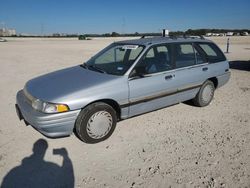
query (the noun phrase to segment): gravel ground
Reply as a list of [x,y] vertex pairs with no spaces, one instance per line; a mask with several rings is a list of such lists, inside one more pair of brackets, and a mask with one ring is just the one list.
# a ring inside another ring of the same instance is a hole
[[[75,39],[11,39],[5,43],[0,43],[0,99],[1,103],[0,118],[0,182],[2,186],[14,184],[14,187],[135,187],[250,187],[250,67],[250,37],[231,37],[230,53],[226,55],[231,62],[231,78],[228,84],[216,91],[214,100],[208,107],[200,108],[184,103],[119,122],[113,135],[106,141],[92,145],[83,143],[73,135],[69,137],[57,139],[48,139],[36,131],[30,126],[26,126],[18,120],[14,108],[16,92],[24,86],[25,82],[33,77],[62,68],[80,64],[108,44],[119,39],[115,38],[107,39],[103,38],[86,41],[79,41]],[[225,51],[225,36],[212,39]],[[54,151],[59,148],[63,149]]]

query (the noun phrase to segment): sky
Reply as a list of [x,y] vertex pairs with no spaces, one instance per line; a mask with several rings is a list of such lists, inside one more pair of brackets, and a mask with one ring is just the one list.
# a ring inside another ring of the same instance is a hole
[[4,26],[16,29],[17,33],[41,34],[64,33],[76,33],[80,34],[89,33],[97,33],[97,34],[114,32],[123,33],[146,32],[159,32],[164,28],[174,31],[184,31],[188,29],[209,28],[234,29],[250,29],[250,0],[188,0],[134,0],[46,0],[0,0],[0,28]]

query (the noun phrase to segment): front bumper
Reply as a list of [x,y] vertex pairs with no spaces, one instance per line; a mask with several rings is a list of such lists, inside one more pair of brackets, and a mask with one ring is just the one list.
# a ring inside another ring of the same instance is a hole
[[16,99],[16,103],[17,113],[19,117],[19,119],[24,119],[24,121],[31,125],[40,132],[46,136],[51,137],[59,137],[66,136],[70,135],[73,131],[75,122],[80,111],[81,110],[78,110],[66,112],[54,114],[47,114],[34,110],[28,100],[25,96],[22,90],[17,93]]

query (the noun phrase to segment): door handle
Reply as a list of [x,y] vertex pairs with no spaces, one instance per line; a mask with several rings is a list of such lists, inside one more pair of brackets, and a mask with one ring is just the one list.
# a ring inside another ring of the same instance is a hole
[[203,69],[202,67],[202,71],[207,71],[208,69],[208,67],[204,67]]
[[165,80],[168,80],[173,78],[175,76],[171,75],[167,75],[166,77],[165,75]]

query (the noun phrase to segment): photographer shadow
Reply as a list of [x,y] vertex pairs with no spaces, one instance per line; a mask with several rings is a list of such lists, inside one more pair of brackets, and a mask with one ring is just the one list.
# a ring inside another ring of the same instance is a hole
[[4,178],[1,186],[2,188],[9,187],[34,187],[38,188],[51,187],[74,187],[74,177],[73,166],[71,161],[65,148],[58,149],[54,149],[53,154],[59,155],[63,157],[63,162],[62,167],[54,163],[43,160],[45,154],[48,147],[47,141],[43,139],[39,139],[34,143],[33,150],[33,154],[23,159],[21,165],[13,168],[8,173]]

